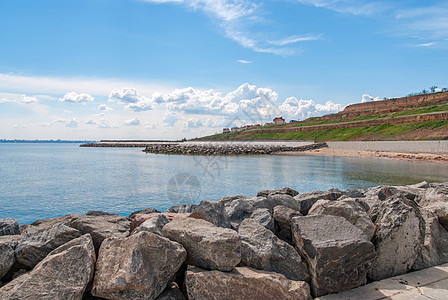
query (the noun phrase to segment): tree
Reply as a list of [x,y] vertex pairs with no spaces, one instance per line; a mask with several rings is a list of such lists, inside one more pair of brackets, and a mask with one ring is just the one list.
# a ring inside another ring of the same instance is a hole
[[432,86],[428,89],[430,89],[431,93],[435,93],[437,88],[439,87],[435,86]]

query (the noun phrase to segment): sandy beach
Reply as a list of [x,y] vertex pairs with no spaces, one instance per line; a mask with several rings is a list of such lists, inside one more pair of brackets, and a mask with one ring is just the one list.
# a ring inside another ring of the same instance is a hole
[[343,149],[338,149],[322,148],[318,149],[300,152],[287,152],[277,153],[275,154],[290,155],[311,155],[324,156],[347,157],[377,158],[392,159],[416,160],[423,161],[433,161],[437,162],[448,163],[448,155],[435,154],[427,153],[408,153],[396,152],[374,151],[349,150]]

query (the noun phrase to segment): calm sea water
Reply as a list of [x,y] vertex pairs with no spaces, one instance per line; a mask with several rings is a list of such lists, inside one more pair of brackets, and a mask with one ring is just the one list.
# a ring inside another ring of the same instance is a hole
[[138,148],[81,148],[76,144],[0,144],[0,218],[16,218],[21,224],[30,223],[38,219],[48,218],[73,213],[83,214],[90,210],[102,210],[127,216],[134,211],[149,207],[153,207],[163,211],[173,205],[197,203],[204,199],[215,200],[222,197],[241,194],[254,197],[259,190],[290,187],[302,192],[317,190],[326,190],[333,187],[341,189],[362,188],[383,184],[400,185],[413,184],[424,180],[432,182],[448,181],[448,164],[379,159],[339,158],[312,156],[287,156],[281,155],[213,157],[145,154]]

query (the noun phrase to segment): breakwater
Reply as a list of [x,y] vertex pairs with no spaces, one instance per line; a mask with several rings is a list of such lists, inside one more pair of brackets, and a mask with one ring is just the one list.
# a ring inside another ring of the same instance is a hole
[[0,299],[90,299],[94,297],[109,299],[308,299],[351,289],[365,284],[368,280],[376,281],[448,262],[448,183],[422,183],[406,186],[380,186],[364,189],[313,191],[302,194],[290,188],[263,190],[252,196],[234,196],[192,204],[174,206],[162,213],[151,207],[135,212],[128,217],[100,211],[91,211],[82,216],[73,214],[20,226],[14,219],[0,219]]
[[158,144],[148,145],[143,151],[147,153],[166,154],[177,154],[200,155],[246,155],[269,154],[280,152],[298,152],[305,151],[327,147],[326,143],[312,143],[298,146],[290,145],[287,143],[282,144],[268,143],[263,144],[249,143],[228,143],[224,142],[220,143],[210,143],[205,142],[201,143]]

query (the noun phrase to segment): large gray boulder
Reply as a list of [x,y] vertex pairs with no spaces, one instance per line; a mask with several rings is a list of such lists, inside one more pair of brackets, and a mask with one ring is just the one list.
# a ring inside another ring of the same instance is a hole
[[177,285],[178,284],[172,283],[166,287],[166,289],[155,299],[158,300],[185,300],[185,297]]
[[226,206],[233,201],[239,199],[247,199],[251,198],[244,195],[236,195],[234,196],[229,196],[218,199],[217,201],[221,203],[225,206]]
[[289,195],[293,197],[299,194],[298,192],[293,189],[289,188],[290,187],[286,187],[284,188],[273,190],[264,190],[257,193],[257,196],[263,197],[267,197],[271,195],[282,194],[284,194]]
[[128,219],[132,220],[137,214],[148,214],[155,213],[159,213],[161,212],[154,208],[146,208],[146,209],[135,211],[131,213],[128,217]]
[[227,300],[239,299],[252,300],[258,300],[262,299],[271,300],[277,299],[292,300],[310,300],[310,292],[309,285],[303,281],[295,281],[289,280],[280,274],[258,270],[246,267],[237,267],[231,272],[209,271],[194,267],[190,267],[186,273],[185,283],[189,299],[204,300],[214,299]]
[[249,202],[249,198],[238,198],[226,204],[225,209],[231,223],[232,228],[236,230],[238,229],[240,223],[246,218],[250,217],[250,216],[253,212],[256,209]]
[[331,293],[335,293],[351,289],[366,283],[366,276],[372,260],[375,256],[374,246],[363,232],[342,217],[326,215],[314,215],[310,216],[296,217],[292,219],[292,229],[294,242],[300,255],[305,258],[311,277],[311,289],[314,296],[319,296]]
[[171,241],[165,238],[149,232],[141,232],[126,238],[109,238],[103,241],[101,246],[99,252],[94,281],[91,293],[95,296],[110,299],[155,299],[165,288],[184,262],[186,257],[186,251],[180,244]]
[[183,245],[188,252],[187,263],[193,265],[208,269],[213,269],[225,271],[230,271],[240,262],[241,258],[240,247],[241,249],[241,241],[237,233],[233,230],[225,228],[217,227],[210,223],[204,220],[192,218],[177,218],[164,226],[162,232],[164,236]]
[[132,234],[136,234],[144,231],[153,233],[162,236],[162,230],[165,225],[169,223],[169,222],[168,218],[164,215],[162,214],[158,214],[145,221],[138,227],[134,230]]
[[62,224],[78,230],[83,234],[91,234],[94,244],[96,250],[98,250],[101,243],[105,238],[114,237],[124,237],[128,236],[130,227],[130,222],[126,217],[114,215],[89,216],[76,214],[70,214],[65,216],[49,219],[39,220],[26,228],[25,233],[33,233],[43,229],[47,229],[57,224]]
[[72,299],[81,300],[86,289],[93,277],[96,257],[91,237],[88,235],[83,235],[59,247],[51,252],[30,272],[15,279],[0,289],[0,299],[42,299],[46,300],[65,299]]
[[195,211],[197,205],[195,204],[187,204],[185,205],[179,205],[173,206],[166,210],[165,213],[191,213]]
[[71,219],[65,224],[78,230],[83,234],[87,234],[87,233],[91,235],[94,243],[95,249],[98,250],[103,240],[110,237],[126,237],[129,233],[130,225],[130,221],[126,217],[120,216],[108,215],[98,216],[70,215]]
[[294,247],[276,237],[272,232],[254,220],[246,219],[241,224],[238,230],[242,243],[241,252],[241,266],[246,266],[262,270],[274,272],[285,275],[287,279],[309,281],[309,274],[306,266],[297,252]]
[[15,261],[16,261],[13,247],[7,243],[0,243],[0,280],[2,279],[4,275],[6,275],[9,270],[13,265]]
[[215,225],[216,226],[226,228],[230,228],[231,226],[229,218],[226,212],[222,203],[213,201],[204,200],[198,205],[197,205],[194,211],[190,216],[194,218],[203,219]]
[[25,234],[18,244],[15,250],[15,254],[18,262],[27,267],[32,268],[42,260],[52,251],[62,245],[76,238],[81,236],[81,233],[77,230],[62,224],[56,224],[49,228],[44,228],[36,232]]
[[20,229],[17,220],[10,218],[3,218],[5,219],[0,219],[0,236],[9,235],[19,235],[20,233]]
[[273,217],[276,222],[278,226],[277,235],[283,240],[289,242],[287,243],[292,243],[291,221],[293,217],[302,216],[301,212],[281,205],[274,207]]
[[445,263],[448,263],[448,232],[445,228],[441,226],[436,215],[432,213],[425,209],[420,209],[422,215],[425,221],[425,237],[424,244],[422,250],[420,254],[416,260],[413,267],[414,270],[419,270],[427,268]]
[[439,202],[448,202],[448,183],[443,183],[445,184],[435,184],[431,187],[426,189],[422,192],[420,194],[417,200],[420,206],[424,207]]
[[272,194],[265,197],[259,197],[253,198],[252,203],[255,209],[256,208],[265,208],[269,209],[270,212],[273,212],[274,207],[280,205],[296,210],[300,210],[301,206],[300,202],[296,200],[293,196],[286,194]]
[[360,229],[365,233],[369,240],[371,240],[375,232],[375,226],[368,215],[363,207],[359,205],[357,201],[353,199],[345,199],[338,201],[322,200],[318,200],[312,207],[309,211],[308,215],[316,215],[323,214],[328,215],[339,216],[345,218],[349,222]]
[[448,201],[446,202],[435,202],[425,207],[425,209],[436,215],[441,225],[447,230],[448,230]]
[[371,217],[375,221],[376,231],[373,240],[377,253],[376,257],[369,272],[369,277],[374,280],[378,280],[406,273],[411,270],[422,249],[425,233],[425,223],[417,206],[414,201],[408,199],[402,195],[396,195],[384,201],[371,212]]
[[275,226],[274,219],[270,211],[266,208],[258,208],[260,209],[255,209],[253,213],[247,218],[255,221],[262,225],[273,232],[275,231]]
[[331,189],[328,191],[314,191],[300,194],[294,197],[294,199],[298,202],[299,206],[299,210],[303,215],[307,215],[309,211],[316,201],[321,200],[332,200],[332,201],[336,200],[344,195],[343,192],[337,189]]

